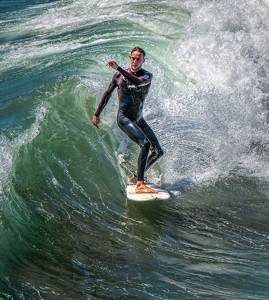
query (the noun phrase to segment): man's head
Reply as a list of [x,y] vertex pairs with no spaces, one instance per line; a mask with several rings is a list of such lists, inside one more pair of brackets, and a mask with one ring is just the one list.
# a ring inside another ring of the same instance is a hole
[[130,53],[130,65],[133,72],[134,72],[138,71],[141,67],[145,60],[145,55],[146,55],[144,50],[143,49],[139,47],[136,47],[132,49]]

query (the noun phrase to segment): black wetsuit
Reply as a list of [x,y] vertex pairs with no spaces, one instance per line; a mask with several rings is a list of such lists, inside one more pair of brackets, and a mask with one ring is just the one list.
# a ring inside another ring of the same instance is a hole
[[[141,147],[138,163],[137,180],[144,180],[144,173],[159,157],[163,155],[163,151],[154,133],[142,116],[143,105],[151,84],[152,74],[144,69],[141,69],[135,73],[130,70],[132,69],[125,70],[118,66],[117,72],[113,77],[111,82],[101,98],[100,102],[95,114],[98,118],[107,103],[114,89],[118,87],[119,108],[117,118],[118,126],[136,143]],[[148,157],[149,150],[151,150],[151,153]]]

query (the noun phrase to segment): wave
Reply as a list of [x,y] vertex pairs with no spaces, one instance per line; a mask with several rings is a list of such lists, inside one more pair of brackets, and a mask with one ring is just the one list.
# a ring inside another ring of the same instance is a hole
[[[268,200],[268,42],[267,2],[235,2],[181,1],[162,1],[155,3],[148,1],[79,1],[49,1],[45,3],[33,2],[21,9],[7,11],[1,22],[1,70],[5,81],[1,82],[4,93],[1,99],[0,174],[0,223],[1,237],[0,296],[11,295],[15,297],[38,298],[62,297],[103,299],[114,297],[163,298],[222,297],[232,299],[263,299],[268,292],[265,282],[267,271],[268,226],[267,222]],[[154,74],[153,85],[145,106],[145,117],[158,136],[166,154],[148,175],[162,172],[165,186],[174,194],[170,202],[137,206],[126,202],[124,191],[125,174],[119,167],[117,153],[123,152],[134,167],[139,149],[126,138],[116,126],[117,99],[114,94],[102,115],[102,125],[99,131],[89,123],[100,96],[113,74],[105,66],[106,59],[112,56],[123,66],[127,66],[129,49],[138,44],[145,48],[147,53],[146,67]]]

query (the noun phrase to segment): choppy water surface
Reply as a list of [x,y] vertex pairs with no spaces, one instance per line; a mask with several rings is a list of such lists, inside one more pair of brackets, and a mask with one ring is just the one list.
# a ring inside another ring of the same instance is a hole
[[[269,152],[268,144],[269,6],[267,1],[125,1],[65,0],[59,1],[13,0],[0,2],[0,67],[1,71],[0,94],[0,298],[7,299],[269,299],[269,221]],[[154,73],[153,85],[145,106],[145,117],[155,130],[166,153],[161,162],[150,171],[149,176],[163,175],[164,184],[173,196],[170,201],[138,204],[127,202],[124,193],[125,176],[118,163],[117,153],[123,152],[134,166],[139,149],[121,133],[116,124],[117,99],[114,94],[102,115],[102,127],[98,131],[89,123],[100,96],[114,73],[104,66],[107,59],[113,56],[123,66],[128,66],[128,51],[137,44],[148,52],[145,68]]]

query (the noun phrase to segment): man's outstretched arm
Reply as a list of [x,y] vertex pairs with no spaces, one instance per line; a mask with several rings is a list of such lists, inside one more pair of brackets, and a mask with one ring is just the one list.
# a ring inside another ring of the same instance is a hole
[[128,80],[135,85],[139,86],[140,85],[146,85],[151,83],[152,78],[152,74],[150,73],[148,73],[143,76],[137,76],[133,74],[130,73],[119,66],[115,60],[112,59],[107,62],[107,66],[108,66],[116,70],[120,73]]
[[107,88],[104,92],[101,98],[98,106],[96,111],[93,116],[92,121],[93,125],[99,128],[100,119],[100,115],[104,108],[108,102],[110,98],[112,93],[116,86],[116,74],[115,74],[112,79],[112,80]]

